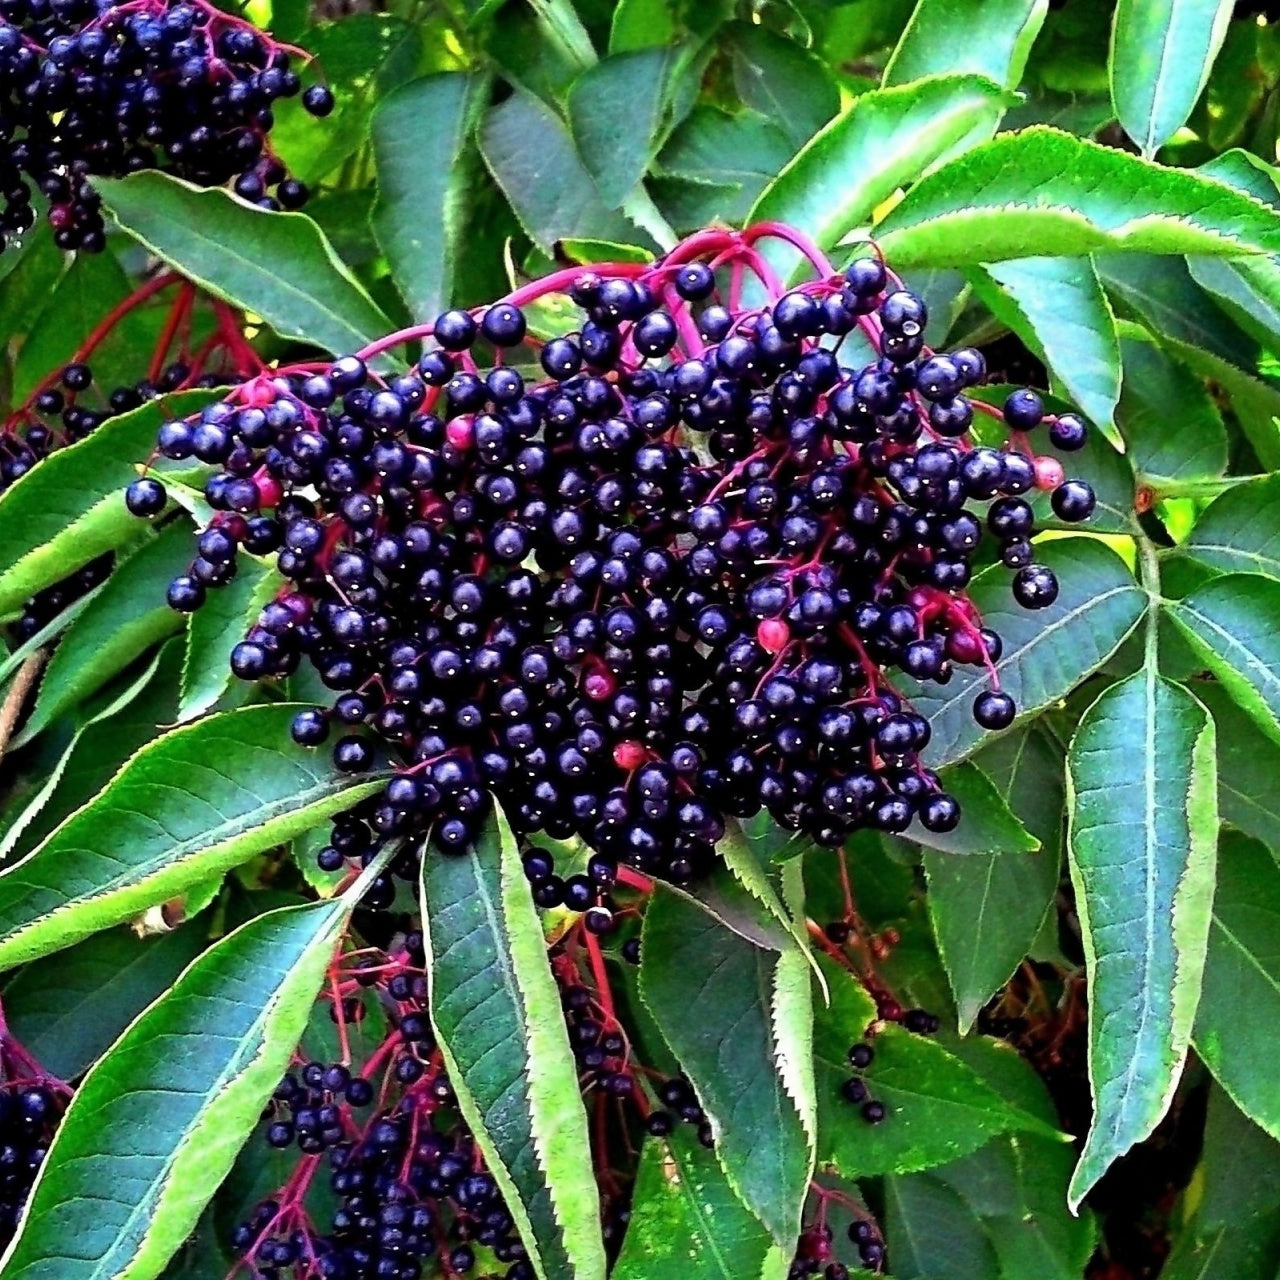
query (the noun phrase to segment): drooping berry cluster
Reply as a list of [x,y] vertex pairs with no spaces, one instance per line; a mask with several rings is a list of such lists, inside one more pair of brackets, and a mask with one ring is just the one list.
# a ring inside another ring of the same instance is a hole
[[[364,846],[398,835],[463,851],[496,796],[518,831],[581,838],[604,858],[684,882],[708,866],[728,816],[767,810],[779,823],[835,846],[856,828],[950,830],[960,809],[921,761],[931,730],[889,679],[895,668],[920,681],[948,681],[956,664],[995,665],[1001,646],[965,594],[986,521],[1015,572],[1013,596],[1028,609],[1053,603],[1054,575],[1030,560],[1031,489],[1050,489],[1060,518],[1087,518],[1093,493],[1027,444],[1042,423],[1058,448],[1079,447],[1085,427],[1074,415],[1048,416],[1035,392],[1017,391],[999,414],[966,395],[985,375],[978,351],[933,354],[924,346],[925,305],[870,255],[838,273],[794,231],[772,225],[693,236],[659,263],[559,273],[473,315],[459,310],[327,366],[296,367],[254,379],[196,418],[163,427],[159,452],[218,465],[205,494],[219,516],[199,538],[197,559],[168,592],[171,605],[189,611],[234,575],[238,553],[273,553],[289,584],[233,653],[232,668],[245,680],[286,675],[306,659],[337,696],[332,706],[299,715],[293,736],[311,746],[333,735],[336,767],[360,772],[387,750],[400,771],[383,793],[360,809]],[[807,248],[819,278],[786,292],[757,246],[773,235]],[[562,292],[580,311],[564,332],[531,338],[526,305]],[[983,727],[1005,728],[1016,714],[1011,697],[991,687],[973,705]],[[420,335],[432,340],[413,368],[385,373],[372,357]],[[974,445],[968,434],[975,410],[992,413],[1010,432],[1006,448]],[[741,290],[749,272],[773,295],[768,305],[747,305]]]
[[830,1221],[836,1215],[852,1217],[844,1232],[857,1254],[854,1266],[880,1274],[885,1266],[886,1254],[883,1238],[877,1225],[863,1205],[838,1188],[825,1186],[815,1180],[810,1186],[809,1206],[813,1207],[812,1217],[807,1212],[788,1274],[788,1280],[801,1280],[821,1274],[822,1280],[849,1280],[850,1267],[836,1256],[836,1232]]
[[[48,201],[48,218],[61,248],[101,251],[105,240],[100,198],[89,183],[93,176],[118,176],[156,167],[207,187],[235,180],[238,194],[269,207],[297,208],[307,199],[306,187],[289,177],[268,144],[275,102],[302,92],[291,49],[203,0],[5,0],[0,12],[0,247],[35,224],[32,186]],[[302,93],[303,106],[319,117],[331,112],[334,100],[327,88],[315,84]]]

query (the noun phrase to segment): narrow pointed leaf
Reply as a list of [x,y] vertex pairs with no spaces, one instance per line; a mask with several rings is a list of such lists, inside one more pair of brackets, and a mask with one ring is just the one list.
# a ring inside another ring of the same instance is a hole
[[777,954],[760,948],[728,930],[689,901],[659,887],[645,915],[642,949],[647,959],[640,972],[640,995],[693,1085],[716,1133],[716,1154],[735,1189],[780,1245],[795,1240],[801,1206],[813,1164],[800,1113],[779,1075],[771,1014]]
[[1280,743],[1280,582],[1257,574],[1230,574],[1211,580],[1168,609],[1170,614],[1210,669],[1269,737]]
[[1118,120],[1145,156],[1150,157],[1185,123],[1202,92],[1226,34],[1233,7],[1229,0],[1119,0],[1115,11],[1109,62],[1112,100]]
[[[0,1264],[5,1280],[88,1280],[127,1275],[132,1280],[154,1280],[183,1242],[258,1121],[297,1044],[355,896],[343,900],[280,910],[260,916],[218,942],[187,969],[175,986],[136,1020],[81,1084],[62,1123],[35,1186],[19,1232]],[[139,1140],[139,1125],[145,1121],[146,1141]]]
[[415,321],[431,321],[453,301],[453,285],[458,257],[465,249],[464,236],[474,186],[484,177],[479,155],[471,139],[487,97],[488,81],[484,75],[458,72],[425,77],[400,86],[380,101],[370,122],[379,192],[371,224],[388,261],[397,287]]
[[297,707],[276,704],[226,713],[172,731],[143,748],[90,803],[70,817],[24,860],[0,874],[0,969],[73,944],[95,932],[121,922],[288,839],[376,791],[382,778],[337,774],[327,752],[297,747],[288,734]]
[[472,855],[449,857],[430,850],[422,860],[422,901],[432,1021],[463,1111],[515,1216],[520,1233],[543,1280],[571,1274],[584,1280],[604,1280],[605,1258],[600,1232],[598,1196],[590,1162],[590,1146],[575,1064],[539,922],[514,839],[504,817],[494,811]]
[[1259,513],[1280,509],[1280,475],[1270,475],[1235,486],[1215,499],[1201,514],[1181,550],[1203,563],[1225,572],[1254,572],[1280,580],[1280,524],[1259,517]]
[[1033,44],[1049,10],[1048,0],[919,0],[913,7],[910,19],[886,67],[883,79],[885,85],[902,84],[941,72],[966,72],[983,75],[1012,90],[1018,86]]
[[877,240],[887,258],[901,268],[985,263],[1023,256],[1029,243],[1054,256],[1075,256],[1113,248],[1160,254],[1193,253],[1231,256],[1251,252],[1280,253],[1280,215],[1248,197],[1192,172],[1162,168],[1134,156],[1042,126],[1003,135],[932,172],[918,183],[878,227]]
[[[1002,688],[1012,695],[1022,716],[1056,702],[1108,659],[1141,617],[1145,599],[1118,555],[1094,540],[1074,538],[1052,542],[1037,550],[1037,558],[1056,572],[1061,588],[1057,602],[1045,609],[1028,613],[1012,599],[1008,572],[998,565],[977,575],[970,592],[987,625],[1003,637],[1004,651],[996,665]],[[933,735],[926,756],[932,768],[964,758],[988,738],[972,718],[972,704],[977,694],[989,686],[988,676],[981,668],[958,668],[949,685],[907,686],[912,703],[932,723]]]
[[1039,840],[1027,830],[989,779],[975,763],[965,762],[946,769],[939,775],[942,789],[961,803],[962,815],[960,824],[950,832],[932,832],[915,820],[904,836],[929,850],[935,850],[949,856],[984,855],[1007,853],[1029,853],[1039,848]]
[[1213,888],[1218,819],[1214,725],[1205,710],[1184,688],[1163,679],[1152,664],[1104,693],[1085,713],[1068,753],[1069,854],[1088,972],[1089,1073],[1095,1108],[1090,1132],[1070,1187],[1070,1203],[1076,1207],[1114,1160],[1150,1134],[1167,1109],[1185,1063],[1204,969]]
[[977,291],[993,312],[1038,353],[1051,374],[1056,390],[1105,433],[1111,426],[1121,384],[1120,348],[1114,317],[1090,258],[1029,257],[976,269],[973,278]]
[[272,213],[256,208],[219,189],[201,189],[158,171],[145,171],[123,179],[100,179],[94,184],[116,221],[150,250],[211,292],[262,317],[281,336],[311,343],[336,354],[353,351],[395,328],[339,258],[316,224],[302,213]]
[[0,497],[0,613],[8,613],[29,596],[63,578],[105,552],[121,546],[141,531],[143,523],[127,512],[122,493],[153,450],[157,431],[162,421],[197,410],[215,397],[212,393],[199,391],[170,396],[108,421],[83,440],[58,451],[30,471]]
[[1272,1032],[1280,1016],[1280,866],[1273,851],[1236,833],[1227,833],[1222,840],[1202,995],[1194,1031],[1195,1049],[1239,1108],[1274,1138],[1280,1141],[1280,1095],[1275,1086],[1275,1046]]

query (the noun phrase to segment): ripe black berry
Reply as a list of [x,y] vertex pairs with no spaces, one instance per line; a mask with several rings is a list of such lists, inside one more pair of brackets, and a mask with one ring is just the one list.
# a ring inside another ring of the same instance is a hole
[[134,516],[149,517],[157,515],[166,508],[167,494],[163,484],[151,478],[140,478],[129,485],[126,491],[125,499],[127,508]]

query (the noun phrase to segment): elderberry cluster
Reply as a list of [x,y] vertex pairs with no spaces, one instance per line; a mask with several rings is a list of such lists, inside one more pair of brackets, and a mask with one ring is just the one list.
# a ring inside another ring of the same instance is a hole
[[[365,771],[385,751],[400,770],[357,814],[363,847],[394,836],[465,851],[495,796],[518,832],[581,838],[604,859],[684,882],[708,867],[727,818],[767,810],[778,823],[832,846],[863,826],[900,833],[916,819],[935,832],[955,827],[960,808],[922,761],[931,729],[890,682],[892,671],[945,684],[957,664],[994,665],[1001,645],[964,594],[987,526],[1014,568],[1013,597],[1032,610],[1056,599],[1053,573],[1030,560],[1031,489],[1049,488],[1059,518],[1086,519],[1094,494],[1027,443],[1042,427],[1060,450],[1084,443],[1081,419],[1047,415],[1034,391],[1016,391],[997,412],[970,400],[986,369],[975,349],[935,355],[924,348],[925,305],[872,257],[750,309],[696,256],[698,236],[651,268],[616,268],[528,289],[481,311],[442,314],[417,365],[388,374],[359,356],[255,379],[195,418],[163,426],[158,451],[218,466],[204,491],[218,517],[200,536],[191,570],[171,584],[169,603],[190,611],[234,575],[239,553],[272,553],[289,583],[231,655],[241,679],[289,676],[305,659],[336,696],[332,706],[301,713],[292,732],[303,745],[331,744],[338,770]],[[531,340],[523,299],[563,288],[581,314],[564,332]],[[999,730],[1014,719],[1013,699],[992,687],[973,704],[978,723]],[[1010,435],[1005,448],[974,445],[968,433],[976,409],[998,417]],[[164,504],[161,485],[144,479],[129,494],[134,511]],[[749,257],[760,232],[702,233]]]
[[0,1249],[8,1244],[15,1232],[37,1175],[68,1102],[70,1091],[64,1084],[51,1078],[17,1041],[6,1033],[0,1034]]
[[[823,1280],[849,1280],[850,1270],[846,1264],[833,1257],[835,1233],[825,1221],[818,1221],[802,1231],[788,1274],[788,1280],[800,1280],[821,1274]],[[847,1236],[856,1249],[859,1267],[878,1273],[884,1268],[886,1255],[883,1240],[876,1226],[866,1218],[858,1217],[847,1228]]]
[[[105,240],[101,202],[89,179],[158,168],[204,186],[220,186],[234,179],[239,195],[270,208],[298,208],[308,198],[305,185],[289,177],[268,146],[275,102],[303,92],[290,52],[249,24],[199,0],[2,0],[0,16],[0,245],[34,225],[33,186],[45,198],[56,244],[65,249],[102,250]],[[315,84],[301,94],[304,108],[322,117],[333,109],[330,90]]]

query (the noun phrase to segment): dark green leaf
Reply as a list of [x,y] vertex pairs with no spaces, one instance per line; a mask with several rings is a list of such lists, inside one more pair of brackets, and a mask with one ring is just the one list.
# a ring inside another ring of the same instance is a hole
[[912,11],[911,18],[884,72],[885,85],[901,84],[935,74],[967,72],[985,76],[1010,89],[1017,88],[1033,44],[1043,24],[1049,6],[1046,0],[918,0]]
[[170,579],[186,571],[193,556],[191,528],[183,518],[163,530],[119,566],[92,603],[71,626],[47,666],[32,715],[14,743],[19,747],[32,739],[59,716],[96,691],[154,645],[183,627],[184,617],[168,607],[163,594]]
[[692,1083],[715,1131],[717,1156],[735,1189],[780,1245],[790,1245],[797,1233],[800,1209],[812,1168],[812,1157],[800,1114],[779,1073],[771,1012],[778,954],[760,948],[729,931],[686,898],[658,887],[645,914],[642,949],[647,959],[640,972],[640,990],[647,1007]]
[[1280,743],[1280,582],[1258,574],[1232,573],[1209,581],[1182,600],[1167,607],[1170,615],[1217,678],[1272,739]]
[[1085,713],[1068,753],[1069,853],[1088,974],[1089,1072],[1094,1100],[1094,1120],[1069,1190],[1073,1209],[1117,1157],[1148,1136],[1167,1110],[1185,1062],[1203,972],[1213,888],[1218,815],[1214,724],[1202,706],[1183,688],[1159,677],[1152,660],[1140,672],[1107,690]]
[[0,613],[7,613],[32,594],[62,579],[89,561],[139,535],[144,526],[124,508],[123,491],[153,450],[157,428],[166,419],[195,411],[215,398],[211,392],[191,392],[170,396],[108,421],[84,440],[53,454],[9,489],[0,500]]
[[263,317],[280,336],[312,343],[334,353],[351,352],[392,330],[392,324],[340,260],[316,225],[302,213],[268,213],[215,188],[202,190],[158,171],[145,171],[124,179],[99,179],[95,185],[116,221],[157,255],[212,292]]
[[1237,833],[1226,833],[1222,839],[1202,995],[1194,1031],[1195,1048],[1239,1108],[1274,1138],[1280,1139],[1280,1098],[1275,1087],[1275,1044],[1270,1032],[1280,1015],[1280,870],[1276,856],[1264,846]]
[[1258,1125],[1248,1119],[1222,1088],[1212,1087],[1209,1094],[1202,1158],[1206,1175],[1204,1194],[1198,1210],[1198,1219],[1207,1226],[1230,1225],[1245,1217],[1280,1208],[1280,1145]]
[[296,705],[258,706],[214,716],[173,731],[140,750],[96,798],[72,816],[28,857],[0,875],[0,967],[6,968],[66,946],[131,917],[296,835],[379,788],[382,778],[335,773],[328,753],[297,747],[288,735]]
[[[43,1165],[17,1238],[4,1258],[9,1280],[56,1276],[63,1280],[127,1274],[142,1280],[156,1277],[187,1236],[255,1124],[289,1062],[354,901],[349,899],[282,910],[257,918],[216,944],[193,964],[173,988],[134,1023],[80,1084]],[[145,1119],[148,1141],[139,1142],[139,1124]]]
[[888,1176],[884,1183],[886,1244],[892,1255],[894,1276],[907,1280],[985,1280],[1000,1273],[994,1246],[977,1215],[957,1191],[930,1174]]
[[775,122],[789,134],[795,147],[802,146],[835,115],[840,105],[839,91],[827,67],[822,60],[796,43],[758,24],[736,22],[726,28],[724,39],[732,54],[734,82],[743,101]]
[[372,226],[391,267],[392,276],[415,321],[431,321],[454,300],[454,265],[466,246],[472,189],[484,175],[471,139],[488,96],[489,84],[486,76],[459,72],[422,78],[399,87],[380,102],[370,122],[378,180],[378,196]]
[[1151,157],[1186,122],[1209,77],[1210,69],[1225,37],[1233,6],[1226,0],[1119,0],[1116,8],[1110,56],[1111,97],[1120,123],[1146,157]]
[[143,939],[121,927],[87,939],[55,957],[43,958],[22,969],[4,989],[4,1010],[8,1028],[46,1069],[66,1080],[75,1079],[97,1060],[136,1016],[170,987],[179,974],[203,950],[207,940],[201,923],[197,921],[164,934]]
[[1280,509],[1280,474],[1250,480],[1233,487],[1214,500],[1200,516],[1181,549],[1196,560],[1228,573],[1235,571],[1261,573],[1280,580],[1280,526],[1261,515]]
[[604,1280],[605,1261],[585,1113],[579,1092],[576,1068],[538,918],[520,862],[519,851],[504,818],[494,812],[473,854],[456,857],[437,855],[422,858],[422,897],[432,1021],[464,1114],[500,1184],[528,1249],[540,1262],[540,1273]]
[[942,789],[960,801],[963,816],[960,825],[951,832],[930,832],[917,821],[906,831],[906,838],[931,850],[935,850],[949,856],[968,855],[978,856],[1003,853],[1029,853],[1039,848],[1039,841],[1027,831],[991,782],[974,763],[965,762],[943,770],[940,776]]
[[1280,214],[1215,182],[1186,171],[1162,168],[1140,158],[1047,128],[1000,136],[924,177],[878,227],[877,239],[886,257],[900,269],[920,265],[962,265],[1022,257],[1029,243],[1054,256],[1075,256],[1113,248],[1152,253],[1197,253],[1230,256],[1249,252],[1280,253]]
[[[1145,600],[1119,556],[1094,540],[1074,538],[1045,543],[1036,556],[1056,573],[1061,589],[1056,603],[1032,614],[1013,602],[1006,569],[998,565],[977,575],[972,586],[971,595],[986,624],[1003,637],[1004,651],[996,666],[1003,689],[1012,694],[1023,716],[1057,701],[1108,659],[1140,618]],[[988,676],[982,668],[963,667],[946,686],[907,686],[914,707],[931,721],[933,736],[928,750],[932,768],[964,758],[988,738],[972,718],[972,703],[977,694],[988,687]]]
[[659,154],[656,168],[662,175],[685,179],[699,187],[729,187],[742,204],[743,218],[767,183],[782,169],[795,151],[786,137],[774,122],[748,108],[733,114],[709,104],[698,104],[672,135]]

